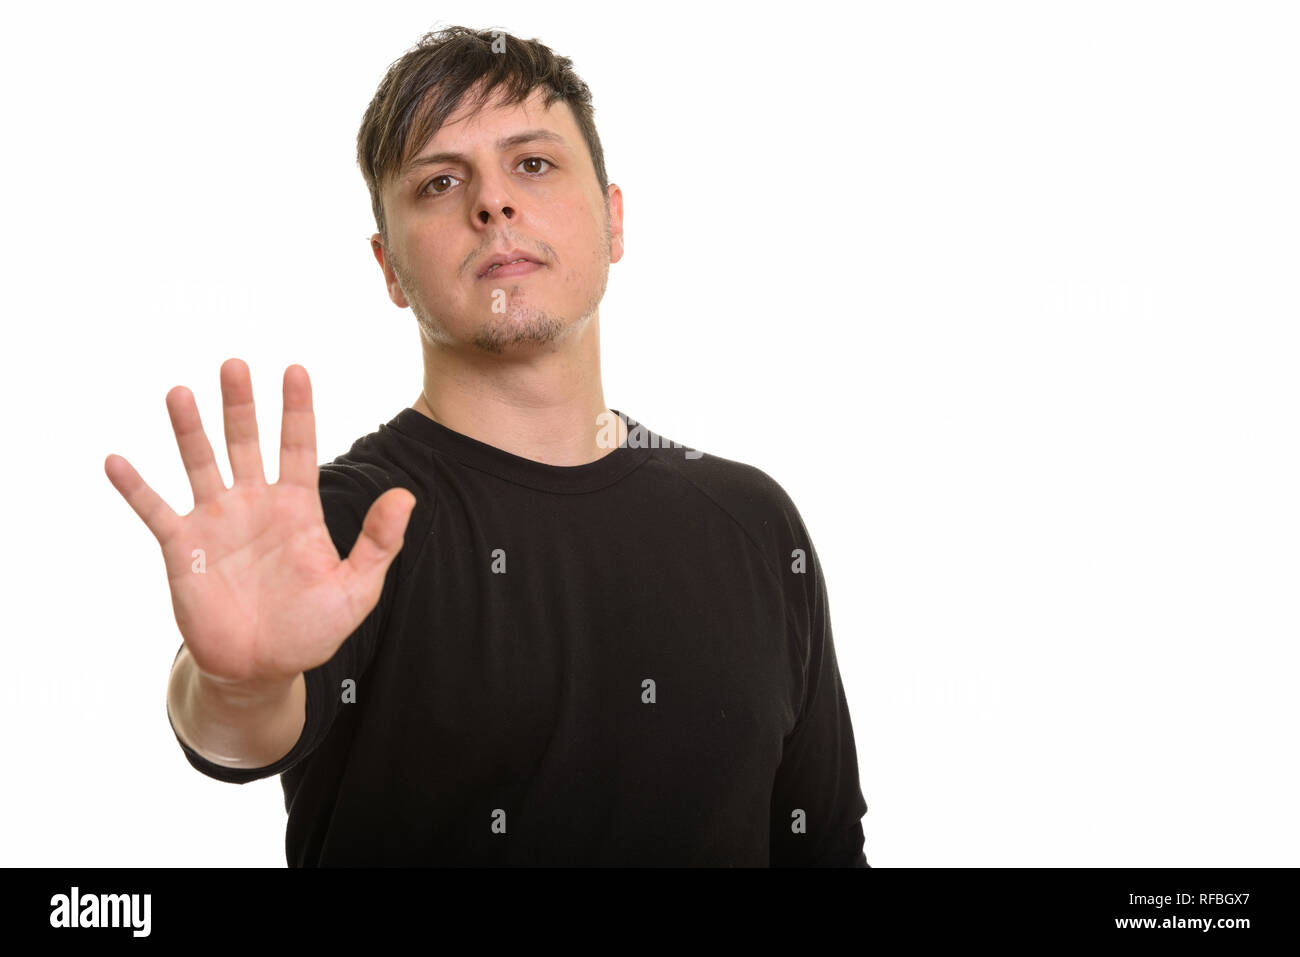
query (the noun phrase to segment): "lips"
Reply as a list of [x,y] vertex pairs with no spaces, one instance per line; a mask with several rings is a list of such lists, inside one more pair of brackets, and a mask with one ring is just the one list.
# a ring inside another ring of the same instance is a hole
[[477,277],[481,278],[496,273],[501,268],[520,261],[540,265],[544,265],[539,259],[521,250],[513,249],[506,251],[495,253],[482,261],[478,265]]
[[530,260],[521,258],[504,263],[490,265],[484,275],[488,275],[505,265],[511,265],[523,262],[529,262]]

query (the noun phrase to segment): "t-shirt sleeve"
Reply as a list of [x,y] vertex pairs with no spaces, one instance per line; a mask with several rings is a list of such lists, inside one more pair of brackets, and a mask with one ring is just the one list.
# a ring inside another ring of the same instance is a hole
[[[835,653],[827,591],[817,554],[798,514],[790,504],[786,523],[791,547],[784,550],[782,574],[791,577],[797,610],[793,613],[795,638],[804,654],[804,692],[797,722],[786,740],[774,784],[771,810],[770,861],[771,867],[867,867],[861,818],[868,808],[861,789],[853,728]],[[799,556],[790,557],[796,548],[803,551],[804,568],[798,572]]]
[[[380,600],[363,622],[341,645],[333,657],[323,665],[305,672],[306,708],[304,729],[293,749],[275,763],[259,768],[232,768],[217,764],[201,756],[183,741],[172,723],[172,730],[186,758],[195,769],[216,780],[242,784],[276,775],[293,767],[312,753],[326,736],[341,706],[342,683],[345,678],[360,679],[373,659],[392,604],[402,556],[400,551],[388,568]],[[346,558],[358,537],[371,503],[395,483],[382,471],[376,467],[333,462],[321,466],[318,482],[325,522],[340,556]],[[411,523],[408,519],[407,540],[409,544]]]

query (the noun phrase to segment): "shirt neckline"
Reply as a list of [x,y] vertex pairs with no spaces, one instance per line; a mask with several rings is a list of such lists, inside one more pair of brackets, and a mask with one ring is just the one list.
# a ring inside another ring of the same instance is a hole
[[[593,462],[574,466],[556,466],[521,457],[453,430],[413,408],[406,407],[390,420],[386,427],[428,446],[435,455],[448,456],[468,466],[514,483],[542,491],[560,493],[582,493],[605,487],[619,480],[643,463],[652,454],[648,444],[629,446],[626,441]],[[627,426],[629,433],[639,424],[620,410],[610,408]],[[646,436],[653,434],[641,427]]]

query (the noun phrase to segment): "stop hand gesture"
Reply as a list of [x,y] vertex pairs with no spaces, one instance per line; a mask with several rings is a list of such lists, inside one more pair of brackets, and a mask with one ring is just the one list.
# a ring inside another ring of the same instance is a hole
[[213,680],[252,690],[285,687],[301,673],[325,663],[378,603],[387,569],[400,550],[415,496],[403,488],[390,489],[372,503],[350,555],[342,561],[326,526],[318,487],[314,416],[309,378],[303,366],[290,365],[284,375],[279,480],[271,486],[264,477],[249,369],[241,360],[229,359],[221,366],[225,432],[233,479],[232,488],[225,487],[190,391],[180,385],[166,394],[167,407],[195,500],[193,511],[180,518],[121,455],[109,455],[103,464],[108,478],[157,539],[162,548],[177,625],[199,671]]

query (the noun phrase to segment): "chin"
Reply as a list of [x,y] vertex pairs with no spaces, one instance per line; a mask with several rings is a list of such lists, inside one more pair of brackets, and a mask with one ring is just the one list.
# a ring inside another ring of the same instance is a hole
[[521,310],[495,316],[474,331],[469,341],[481,351],[497,354],[508,352],[527,352],[553,345],[562,338],[567,328],[566,323],[551,315],[531,310]]

